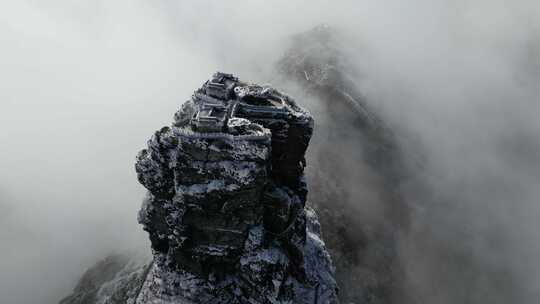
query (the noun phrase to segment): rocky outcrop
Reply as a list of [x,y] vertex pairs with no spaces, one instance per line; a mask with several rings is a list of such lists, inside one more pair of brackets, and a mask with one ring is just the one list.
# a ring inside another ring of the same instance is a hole
[[173,125],[156,132],[148,144],[148,148],[138,154],[136,167],[139,180],[149,191],[139,215],[139,221],[149,233],[154,253],[154,263],[136,303],[153,303],[157,300],[166,300],[172,303],[194,302],[199,303],[330,303],[335,302],[336,290],[330,259],[324,248],[315,214],[305,206],[307,190],[303,173],[305,162],[304,155],[313,131],[313,121],[309,113],[301,108],[289,97],[269,87],[247,84],[228,74],[217,73],[176,113]]
[[129,299],[134,299],[139,292],[148,272],[150,265],[146,259],[135,254],[130,254],[124,255],[116,254],[107,257],[96,264],[85,272],[75,288],[73,294],[61,300],[59,304],[74,304],[117,303],[128,303]]
[[[156,132],[148,142],[148,148],[138,153],[135,166],[140,183],[149,189],[137,219],[148,233],[152,245],[153,261],[150,266],[140,266],[137,273],[144,273],[143,284],[137,284],[142,276],[134,275],[134,281],[121,281],[120,288],[124,297],[112,296],[97,297],[95,303],[308,303],[338,303],[332,263],[321,237],[320,226],[315,212],[306,206],[307,188],[304,176],[305,155],[313,130],[313,119],[309,113],[297,105],[292,98],[270,87],[246,83],[229,74],[217,73],[181,107],[174,117],[173,124]],[[76,294],[64,300],[61,304],[80,303]],[[92,295],[103,294],[102,290],[96,290]]]

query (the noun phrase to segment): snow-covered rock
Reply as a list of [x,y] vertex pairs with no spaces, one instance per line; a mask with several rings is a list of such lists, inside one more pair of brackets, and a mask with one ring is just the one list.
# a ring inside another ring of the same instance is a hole
[[[309,113],[297,105],[292,98],[270,87],[246,83],[229,74],[217,73],[187,101],[175,115],[173,124],[156,132],[148,142],[148,148],[138,153],[135,167],[139,181],[149,190],[137,218],[149,234],[153,255],[153,263],[131,270],[133,280],[113,278],[97,287],[93,295],[96,303],[131,303],[135,304],[166,303],[337,303],[337,285],[333,277],[333,264],[320,235],[320,227],[315,212],[306,205],[307,188],[304,177],[305,155],[313,129],[313,119]],[[76,294],[64,300],[62,304],[81,303]],[[116,286],[121,292],[114,292]]]

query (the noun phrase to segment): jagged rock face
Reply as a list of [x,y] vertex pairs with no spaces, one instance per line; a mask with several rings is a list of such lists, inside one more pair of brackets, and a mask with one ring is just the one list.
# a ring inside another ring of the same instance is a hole
[[136,165],[139,180],[149,191],[139,214],[139,221],[149,234],[154,254],[154,262],[137,299],[138,303],[336,303],[337,286],[333,278],[331,260],[320,237],[320,229],[315,213],[305,206],[307,189],[304,179],[305,155],[313,129],[313,118],[289,97],[271,88],[245,83],[228,74],[217,73],[176,113],[173,125],[157,131],[148,143],[148,148],[138,153]]
[[75,288],[73,294],[61,300],[59,304],[103,304],[107,303],[112,304],[120,303],[125,304],[133,304],[137,295],[139,292],[149,270],[149,266],[146,259],[135,255],[131,254],[129,255],[112,255],[99,262],[94,266],[85,272]]

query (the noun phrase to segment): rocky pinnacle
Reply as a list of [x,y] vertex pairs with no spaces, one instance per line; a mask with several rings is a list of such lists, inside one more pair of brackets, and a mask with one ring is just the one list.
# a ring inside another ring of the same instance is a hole
[[307,188],[304,176],[305,155],[313,130],[313,120],[310,114],[295,103],[292,98],[270,87],[246,83],[229,74],[217,73],[196,91],[174,116],[173,124],[156,132],[148,142],[148,148],[139,152],[135,166],[139,181],[148,191],[137,219],[148,233],[152,245],[153,261],[134,303],[337,303],[337,288],[333,275],[333,266],[321,237],[320,227],[315,212],[306,206]]

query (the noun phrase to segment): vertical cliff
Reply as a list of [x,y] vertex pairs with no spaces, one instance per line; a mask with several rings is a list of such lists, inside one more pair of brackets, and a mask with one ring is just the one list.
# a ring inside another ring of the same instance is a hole
[[77,300],[86,297],[89,303],[284,303],[337,303],[337,285],[333,277],[333,265],[321,237],[320,226],[315,212],[306,206],[307,190],[304,174],[306,163],[304,156],[313,132],[313,118],[290,97],[270,87],[246,83],[229,74],[217,73],[196,91],[174,116],[174,123],[156,132],[148,142],[148,147],[137,154],[135,166],[140,183],[149,190],[139,213],[138,220],[149,234],[153,255],[152,263],[127,272],[133,276],[114,277],[87,295],[82,287],[80,292],[66,299],[62,303],[84,303]]

